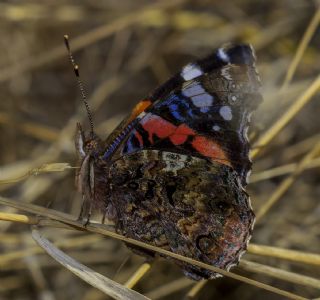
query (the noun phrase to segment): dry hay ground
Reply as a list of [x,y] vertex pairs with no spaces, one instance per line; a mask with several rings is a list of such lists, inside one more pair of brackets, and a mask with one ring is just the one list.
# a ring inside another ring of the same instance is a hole
[[[0,108],[0,180],[1,202],[0,221],[0,299],[107,299],[106,295],[73,275],[41,250],[32,239],[29,224],[41,223],[41,234],[54,242],[67,254],[105,276],[130,287],[152,299],[182,299],[186,297],[202,299],[286,299],[307,299],[320,297],[320,241],[319,220],[320,210],[319,167],[320,105],[318,92],[320,83],[319,26],[320,13],[316,1],[172,1],[110,1],[62,1],[58,3],[50,1],[20,3],[9,1],[0,4],[0,33],[1,37],[0,76],[1,95]],[[251,42],[257,52],[259,70],[262,78],[264,102],[256,114],[251,131],[254,165],[251,183],[248,188],[258,220],[249,250],[233,273],[256,280],[252,283],[241,276],[237,279],[226,278],[197,284],[183,277],[179,269],[170,262],[160,259],[149,266],[141,258],[129,252],[122,242],[92,232],[109,233],[104,229],[89,226],[85,232],[74,230],[62,229],[60,221],[71,222],[67,215],[59,215],[58,211],[77,216],[82,201],[74,189],[74,170],[61,165],[51,165],[37,169],[47,163],[65,162],[75,167],[76,163],[73,142],[76,121],[87,122],[83,107],[67,57],[62,38],[65,33],[69,33],[75,56],[81,68],[82,78],[86,85],[98,133],[105,138],[136,102],[188,61],[208,53],[225,42]],[[8,178],[16,182],[8,184]],[[21,209],[9,208],[13,205]],[[111,293],[117,289],[113,285]]]

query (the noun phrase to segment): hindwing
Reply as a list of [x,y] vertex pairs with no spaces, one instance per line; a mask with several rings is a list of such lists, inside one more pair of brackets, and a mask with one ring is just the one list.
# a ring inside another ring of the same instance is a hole
[[[249,198],[238,179],[237,173],[226,165],[214,162],[209,163],[204,159],[175,153],[152,150],[143,150],[118,158],[110,167],[108,176],[109,188],[108,198],[115,214],[114,218],[117,231],[125,236],[145,242],[206,263],[220,268],[227,269],[237,263],[249,240],[254,220],[254,215],[250,206]],[[195,279],[217,277],[215,273],[187,264],[177,261],[187,275]]]

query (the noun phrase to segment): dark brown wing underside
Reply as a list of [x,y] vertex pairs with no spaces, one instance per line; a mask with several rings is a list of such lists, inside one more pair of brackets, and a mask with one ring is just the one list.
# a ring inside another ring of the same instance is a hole
[[[221,268],[228,269],[233,265],[237,264],[241,255],[245,251],[247,243],[250,237],[254,220],[254,215],[250,206],[249,198],[241,186],[236,172],[227,166],[219,163],[210,163],[203,159],[174,153],[151,150],[146,150],[124,156],[113,163],[109,170],[108,178],[109,188],[107,196],[110,200],[111,210],[115,213],[116,229],[121,234]],[[177,261],[186,275],[194,279],[217,277],[217,274]]]

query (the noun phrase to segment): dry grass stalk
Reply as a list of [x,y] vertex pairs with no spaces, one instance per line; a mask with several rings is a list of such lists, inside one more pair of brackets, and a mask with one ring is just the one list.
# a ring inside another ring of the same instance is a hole
[[195,284],[194,285],[189,291],[187,294],[187,298],[190,299],[191,299],[195,298],[202,289],[206,284],[207,282],[208,284],[208,280],[202,280],[200,281]]
[[36,176],[40,174],[55,172],[63,172],[67,170],[76,168],[78,167],[73,167],[68,163],[46,163],[39,166],[41,167],[34,168],[30,170],[25,174],[16,178],[6,179],[4,180],[0,180],[0,185],[16,183],[20,181],[24,180],[30,177],[31,176]]
[[307,252],[298,251],[276,247],[258,245],[251,243],[248,246],[248,251],[249,253],[259,255],[272,257],[279,258],[291,261],[307,264],[320,266],[320,254],[306,253]]
[[[283,195],[291,186],[295,181],[297,178],[306,167],[317,154],[319,153],[320,149],[320,142],[318,142],[303,158],[297,165],[294,172],[287,178],[284,180],[282,182],[267,201],[261,206],[256,214],[256,221],[258,222]],[[319,84],[320,82],[320,76],[319,78]]]
[[269,129],[260,137],[256,143],[259,147],[253,149],[251,155],[254,159],[264,147],[271,142],[274,138],[293,118],[312,98],[319,90],[320,86],[320,74],[313,82],[308,89],[303,92],[297,99]]
[[[115,20],[115,21],[94,29],[84,34],[77,38],[73,39],[73,52],[75,52],[110,36],[115,33],[131,26],[144,20],[151,13],[156,9],[166,9],[174,7],[182,3],[183,0],[179,0],[174,2],[170,1],[164,1],[153,4],[150,5],[141,10],[140,9]],[[65,46],[61,45],[32,59],[25,60],[19,64],[2,69],[0,73],[0,82],[4,82],[24,73],[22,72],[30,71],[52,62],[60,58],[62,58],[66,55]]]
[[320,290],[320,279],[317,279],[287,271],[257,263],[245,260],[241,260],[239,264],[240,268],[250,272],[267,275],[269,277],[271,277],[279,279],[297,284],[315,288]]
[[57,248],[50,242],[46,239],[41,236],[37,230],[33,229],[32,232],[32,236],[37,243],[42,248],[52,257],[66,268],[86,282],[95,287],[101,291],[115,299],[124,300],[143,300],[150,299],[142,295],[117,283],[106,277],[81,264]]
[[[265,170],[258,173],[252,174],[250,178],[250,183],[253,183],[258,182],[264,180],[272,179],[272,178],[292,173],[297,169],[298,163],[292,163],[269,169]],[[314,158],[306,165],[304,170],[320,167],[320,158]]]
[[170,295],[176,292],[186,288],[195,283],[191,280],[185,277],[183,277],[170,282],[158,287],[150,292],[146,293],[146,296],[152,299],[159,299]]
[[136,270],[134,274],[130,276],[130,277],[126,282],[124,285],[125,286],[128,288],[133,288],[142,278],[150,269],[151,268],[151,264],[149,263],[144,263]]
[[28,216],[20,214],[6,213],[0,212],[0,220],[5,221],[15,222],[27,224],[34,225],[38,223],[38,218]]
[[0,197],[0,203],[26,211],[33,213],[59,221],[66,223],[82,230],[85,230],[101,234],[141,247],[163,255],[183,261],[220,274],[246,283],[269,291],[292,299],[305,299],[305,298],[283,290],[274,287],[248,278],[231,272],[226,271],[190,258],[182,256],[172,252],[126,237],[105,229],[103,225],[97,224],[90,224],[85,227],[79,222],[74,220],[72,216],[50,209],[46,209],[32,204],[20,203],[16,202]]
[[297,48],[297,50],[293,59],[291,62],[285,77],[283,84],[281,88],[282,90],[287,89],[289,84],[293,77],[297,67],[305,51],[306,50],[311,39],[319,25],[320,19],[320,10],[319,7],[316,11],[307,28]]

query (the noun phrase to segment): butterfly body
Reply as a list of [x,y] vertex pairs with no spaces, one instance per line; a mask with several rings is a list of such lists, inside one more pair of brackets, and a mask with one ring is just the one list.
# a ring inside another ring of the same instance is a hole
[[[109,219],[114,220],[116,231],[124,235],[227,270],[232,266],[237,264],[250,239],[254,221],[254,214],[250,205],[249,197],[244,189],[251,166],[247,133],[251,114],[262,100],[259,91],[259,80],[254,64],[253,50],[247,45],[221,47],[211,56],[186,66],[151,95],[139,103],[132,112],[118,127],[105,142],[94,136],[86,138],[80,126],[76,144],[82,164],[78,177],[78,186],[84,198],[84,208],[81,214],[82,218],[88,215],[92,207],[99,208]],[[194,266],[176,261],[186,275],[194,279],[215,278],[217,274]],[[139,248],[138,253],[148,256],[154,255]]]

